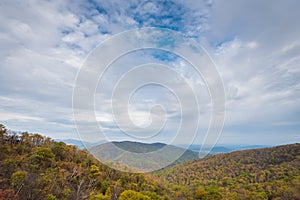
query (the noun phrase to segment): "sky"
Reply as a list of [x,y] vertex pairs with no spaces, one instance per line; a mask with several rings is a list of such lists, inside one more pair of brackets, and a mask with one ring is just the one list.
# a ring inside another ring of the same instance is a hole
[[[96,141],[103,138],[91,139],[78,132],[73,113],[72,98],[77,76],[86,59],[97,46],[115,35],[125,31],[148,27],[153,27],[173,30],[198,43],[203,47],[215,65],[223,82],[226,96],[226,117],[222,133],[218,141],[219,144],[278,144],[300,142],[300,11],[300,2],[295,0],[279,1],[265,1],[257,0],[251,1],[239,0],[219,1],[207,0],[147,1],[139,0],[119,1],[87,0],[69,1],[41,1],[1,0],[0,5],[0,82],[0,123],[13,130],[40,133],[57,139],[80,138]],[[130,140],[129,136],[120,131],[111,112],[111,93],[119,79],[134,66],[150,63],[157,63],[163,65],[181,75],[193,90],[200,101],[198,116],[200,120],[199,130],[194,143],[202,143],[211,117],[211,99],[203,78],[182,58],[169,52],[156,49],[144,49],[124,55],[111,64],[95,91],[95,114],[99,128],[105,135],[107,140]],[[160,134],[146,141],[155,141],[168,142],[174,135],[180,123],[180,105],[174,94],[160,85],[149,85],[139,89],[133,94],[130,103],[123,102],[122,107],[128,109],[130,118],[134,125],[145,130],[138,134],[151,134],[146,126],[157,120],[157,126],[161,126],[161,122],[165,120],[165,124]],[[174,83],[173,87],[184,93],[187,89],[175,82],[171,73],[167,77],[157,73],[157,77]],[[149,113],[155,104],[163,108],[163,112],[153,113],[152,118]],[[189,102],[191,96],[187,95],[179,101]],[[124,113],[118,113],[118,117],[125,119]],[[191,126],[187,125],[185,131],[189,134]],[[190,114],[190,123],[194,121],[194,115]],[[135,132],[134,127],[129,127],[128,132]],[[179,140],[185,143],[189,140],[183,137]],[[145,79],[154,75],[145,73]],[[188,109],[187,115],[195,111]]]

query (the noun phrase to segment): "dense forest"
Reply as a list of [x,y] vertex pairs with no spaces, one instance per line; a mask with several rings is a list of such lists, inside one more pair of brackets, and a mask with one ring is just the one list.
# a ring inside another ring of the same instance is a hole
[[57,199],[62,200],[66,199],[75,200],[81,200],[85,199],[94,200],[121,199],[169,199],[165,196],[166,190],[159,180],[147,174],[138,174],[124,173],[112,169],[100,163],[85,151],[79,150],[74,146],[67,145],[62,142],[56,142],[46,137],[36,134],[30,134],[26,132],[15,134],[9,134],[3,125],[0,126],[0,200],[53,200]]
[[38,134],[31,134],[26,132],[18,133],[9,133],[4,126],[0,124],[0,200],[53,200],[57,199],[84,200],[101,200],[116,199],[125,200],[129,199],[146,200],[155,200],[170,199],[174,200],[199,199],[207,200],[212,199],[284,199],[289,200],[300,199],[300,144],[294,144],[262,149],[248,150],[210,156],[200,159],[189,161],[149,174],[137,174],[121,172],[110,168],[102,164],[85,151],[61,142],[56,142],[49,138]]
[[295,200],[300,199],[300,144],[292,144],[269,148],[238,151],[225,154],[212,155],[202,159],[190,161],[168,168],[156,172],[155,175],[165,182],[166,187],[172,192],[173,199],[251,199],[255,200],[264,199],[274,199]]

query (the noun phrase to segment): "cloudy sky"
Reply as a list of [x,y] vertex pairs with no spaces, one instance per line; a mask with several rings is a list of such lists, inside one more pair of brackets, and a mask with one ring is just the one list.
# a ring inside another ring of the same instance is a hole
[[[115,35],[124,31],[147,27],[165,28],[176,31],[197,42],[205,49],[213,61],[223,81],[226,95],[226,119],[222,134],[218,142],[222,144],[278,144],[300,142],[300,21],[300,2],[296,0],[280,1],[245,1],[241,0],[219,1],[202,0],[150,1],[135,0],[125,1],[84,0],[72,1],[35,1],[1,0],[0,5],[0,48],[0,122],[10,129],[20,131],[38,132],[53,138],[79,138],[74,120],[72,106],[72,95],[78,73],[88,55],[101,43]],[[121,57],[112,64],[99,84],[95,93],[95,112],[99,127],[110,140],[130,139],[119,130],[109,107],[111,103],[111,92],[122,75],[135,66],[150,63],[157,63],[167,66],[182,76],[195,92],[200,101],[199,106],[200,125],[196,143],[201,143],[209,123],[211,107],[209,94],[201,76],[195,72],[191,66],[181,58],[173,54],[158,50],[149,49],[133,52]],[[152,140],[167,142],[173,137],[180,121],[180,108],[175,95],[167,89],[157,85],[149,85],[140,89],[133,95],[129,104],[123,102],[135,126],[145,128],[143,135],[151,134],[146,127],[153,121],[158,122],[157,126],[161,125],[161,120],[166,121],[162,131]],[[158,112],[151,117],[148,112],[157,104],[164,108],[164,113]],[[191,97],[187,96],[179,101],[189,102]],[[170,75],[164,78],[173,82],[174,77]],[[174,88],[180,88],[181,84],[174,83]],[[118,113],[118,117],[125,118],[124,113]],[[158,72],[157,77],[163,78]],[[134,127],[128,130],[134,132]],[[182,137],[182,143],[186,142]],[[185,92],[184,86],[181,91]]]

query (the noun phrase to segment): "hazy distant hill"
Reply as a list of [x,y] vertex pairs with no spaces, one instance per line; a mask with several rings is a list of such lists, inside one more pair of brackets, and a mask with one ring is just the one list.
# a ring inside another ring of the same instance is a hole
[[74,145],[78,148],[80,149],[91,148],[91,147],[99,145],[105,143],[105,141],[101,141],[93,143],[91,142],[84,142],[80,140],[72,139],[55,139],[55,141],[59,142],[63,142],[69,145]]
[[[269,147],[271,146],[263,145],[225,145],[219,146],[221,145],[216,145],[210,150],[209,154],[214,154],[227,153],[235,151],[259,148]],[[80,140],[72,139],[53,139],[58,142],[63,142],[69,145],[75,145],[77,148],[82,149],[88,148],[89,149],[98,145],[106,143],[104,140],[96,142],[84,142]],[[201,149],[201,145],[196,144],[189,146],[189,150],[193,151],[198,153]],[[161,145],[165,145],[162,143],[155,143],[154,142],[153,147],[147,146],[151,152],[151,148],[157,148],[155,147],[162,148],[158,146]],[[188,145],[175,145],[178,147],[182,148]],[[126,141],[119,145],[122,147],[122,145],[126,145]],[[130,151],[135,151],[131,149],[130,149]],[[139,143],[142,144],[144,143]]]
[[[198,158],[198,153],[189,150],[185,151],[185,149],[178,147],[161,143],[154,143],[150,144],[135,142],[125,141],[123,142],[115,142],[107,143],[96,146],[89,149],[92,154],[101,160],[105,162],[113,162],[130,166],[134,169],[141,171],[150,171],[166,164],[172,161],[177,155],[181,155],[175,162],[169,164],[177,164],[186,161]],[[147,156],[143,155],[147,153]],[[156,153],[153,152],[160,152]]]
[[[211,152],[208,152],[209,154],[213,154],[226,153],[234,151],[234,147],[229,147],[219,146],[215,146],[209,151]],[[194,152],[199,152],[201,148],[201,145],[191,145],[189,148],[189,150],[196,151]],[[208,150],[204,149],[203,148],[204,152],[206,151],[207,152],[209,150],[207,149]]]

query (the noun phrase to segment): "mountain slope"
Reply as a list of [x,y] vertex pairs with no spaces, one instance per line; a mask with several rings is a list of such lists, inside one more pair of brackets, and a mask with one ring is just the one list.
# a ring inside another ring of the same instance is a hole
[[108,200],[110,199],[117,200],[123,192],[126,194],[134,191],[134,196],[146,196],[145,198],[155,197],[156,200],[165,199],[165,189],[158,179],[146,174],[131,174],[122,172],[112,169],[101,163],[85,151],[79,150],[74,145],[67,145],[62,142],[56,142],[51,139],[38,134],[30,134],[26,132],[15,134],[9,134],[3,125],[0,124],[0,200],[101,200]]
[[[154,169],[158,169],[162,166],[167,166],[171,164],[176,164],[190,160],[198,158],[198,153],[189,150],[185,151],[185,149],[161,143],[156,143],[148,144],[136,142],[125,141],[123,142],[114,142],[102,144],[91,148],[90,151],[94,156],[98,158],[104,162],[112,162],[129,166],[134,170],[143,171],[153,171]],[[177,157],[179,155],[175,162],[173,163],[173,159]]]
[[154,174],[164,181],[172,191],[177,190],[175,199],[188,199],[194,197],[191,199],[288,199],[300,199],[300,144],[292,144],[269,148],[248,150],[233,152],[232,153],[209,156],[203,159],[194,160],[161,170]]
[[[300,144],[294,144],[268,148],[239,151],[225,154],[214,155],[201,159],[193,160],[178,164],[150,174],[141,174],[125,173],[112,169],[101,163],[85,151],[79,150],[74,146],[69,146],[62,142],[57,142],[37,134],[29,134],[25,132],[17,134],[7,132],[4,126],[0,124],[0,200],[25,200],[29,199],[40,200],[54,200],[58,199],[65,200],[73,199],[92,200],[116,200],[120,198],[124,199],[181,200],[192,200],[197,199],[210,200],[226,199],[251,200],[263,199],[270,200],[295,200],[300,199]],[[123,142],[114,144],[137,152],[154,151],[166,145],[159,143],[149,144],[134,144],[130,142]],[[107,148],[105,153],[113,155]],[[177,148],[167,147],[172,151]]]

